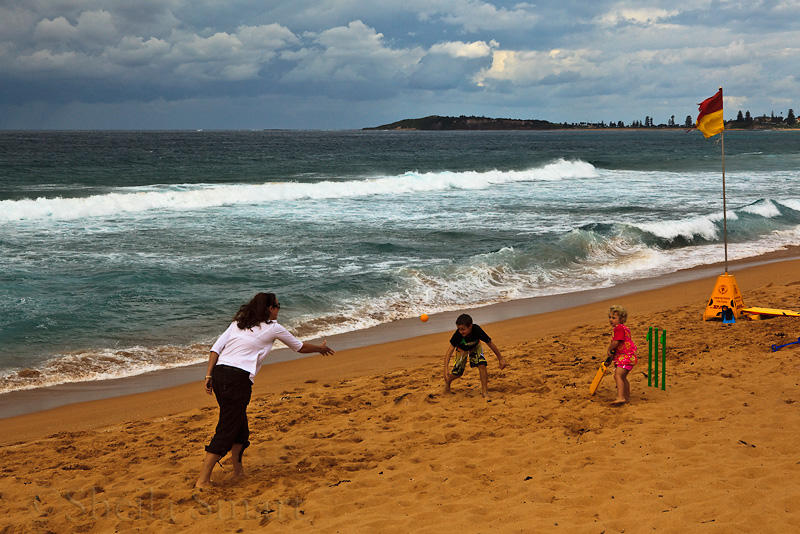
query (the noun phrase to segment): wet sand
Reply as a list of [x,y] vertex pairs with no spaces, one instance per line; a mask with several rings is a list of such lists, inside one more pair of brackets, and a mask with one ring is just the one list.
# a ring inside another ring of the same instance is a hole
[[[700,320],[714,278],[703,278],[545,313],[496,321],[480,309],[471,312],[503,351],[510,365],[501,372],[489,353],[490,402],[483,401],[475,369],[453,384],[454,395],[442,395],[443,356],[449,335],[441,332],[271,365],[258,375],[249,412],[252,445],[244,455],[248,478],[231,482],[227,459],[214,472],[215,488],[199,492],[191,489],[218,415],[214,400],[203,393],[200,381],[172,388],[71,405],[0,420],[3,474],[0,480],[0,532],[225,532],[229,531],[422,532],[687,532],[792,532],[800,519],[800,344],[772,352],[769,346],[799,339],[800,320],[784,317],[725,325]],[[606,315],[610,302],[622,304],[630,311],[628,323],[640,348],[640,361],[631,374],[632,403],[615,409],[613,379],[607,375],[594,398],[587,391],[609,339]],[[800,309],[800,260],[733,269],[747,305]],[[667,391],[647,386],[647,347],[643,337],[649,325],[668,330]]]

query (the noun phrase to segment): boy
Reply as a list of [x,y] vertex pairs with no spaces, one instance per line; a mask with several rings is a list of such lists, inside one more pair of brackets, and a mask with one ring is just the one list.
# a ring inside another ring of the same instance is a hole
[[[450,340],[450,344],[444,359],[444,367],[445,393],[451,393],[450,382],[463,375],[466,365],[467,359],[469,359],[470,367],[478,367],[480,376],[482,395],[488,402],[488,382],[487,365],[481,341],[485,342],[496,355],[500,369],[505,368],[507,364],[496,345],[480,326],[472,323],[472,318],[466,314],[461,314],[456,321],[457,328]],[[454,351],[456,351],[455,362],[451,372],[449,368],[449,363]]]

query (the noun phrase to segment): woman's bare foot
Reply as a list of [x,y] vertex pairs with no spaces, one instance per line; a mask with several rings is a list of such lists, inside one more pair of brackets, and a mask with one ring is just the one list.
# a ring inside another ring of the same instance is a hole
[[612,407],[613,406],[621,406],[627,403],[628,402],[624,399],[616,399],[610,403]]
[[211,479],[211,475],[214,467],[221,457],[221,456],[213,453],[207,452],[203,460],[203,463],[200,475],[194,487],[197,489],[209,488],[213,486]]

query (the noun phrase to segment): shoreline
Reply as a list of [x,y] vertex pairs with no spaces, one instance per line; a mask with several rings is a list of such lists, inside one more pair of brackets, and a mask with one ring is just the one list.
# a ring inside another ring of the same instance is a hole
[[[213,398],[198,394],[205,363],[110,380],[76,383],[12,392],[0,396],[0,415],[0,427],[7,431],[1,434],[12,438],[0,438],[0,443],[35,437],[58,431],[95,428],[116,422],[121,418],[159,417],[195,408],[200,404],[216,407]],[[350,376],[361,376],[377,370],[392,370],[405,364],[400,360],[393,362],[382,354],[398,354],[405,345],[442,345],[434,351],[443,353],[447,341],[442,334],[450,330],[460,310],[434,314],[426,324],[414,318],[329,337],[329,344],[337,349],[337,355],[325,358],[318,356],[285,358],[294,354],[286,348],[270,354],[273,361],[263,367],[254,384],[254,393],[285,389],[309,374],[316,380],[334,380]],[[504,302],[468,310],[476,323],[511,331],[517,343],[528,337],[515,326],[540,319],[557,330],[560,321],[573,322],[576,316],[595,322],[604,315],[603,306],[612,300],[622,298],[658,302],[665,295],[692,290],[700,317],[705,302],[713,287],[713,281],[722,271],[720,263],[686,269],[658,277],[632,281],[618,286]],[[736,275],[776,265],[800,264],[800,246],[753,258],[730,261],[731,273]],[[766,306],[770,303],[748,303],[746,287],[739,281],[746,304]]]
[[[338,351],[356,349],[428,335],[435,335],[450,331],[457,315],[467,312],[480,318],[485,324],[557,311],[699,279],[712,277],[721,272],[723,261],[713,264],[697,266],[654,277],[632,280],[616,286],[519,299],[476,307],[432,314],[427,323],[422,323],[416,318],[409,318],[327,337],[328,343]],[[119,378],[67,383],[16,391],[0,394],[0,420],[53,409],[64,406],[162,390],[189,384],[205,371],[206,362],[160,370]],[[800,259],[800,246],[792,247],[755,257],[729,261],[731,267],[746,268],[776,262]],[[286,348],[273,351],[262,369],[262,373],[273,365],[314,357],[299,355]]]

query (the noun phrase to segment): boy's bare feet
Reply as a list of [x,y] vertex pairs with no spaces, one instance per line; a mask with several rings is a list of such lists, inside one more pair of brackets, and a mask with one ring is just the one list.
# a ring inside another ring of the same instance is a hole
[[450,385],[453,380],[453,376],[446,372],[444,376],[444,380],[445,384],[443,389],[443,393],[446,394],[451,394],[453,393],[450,388]]

